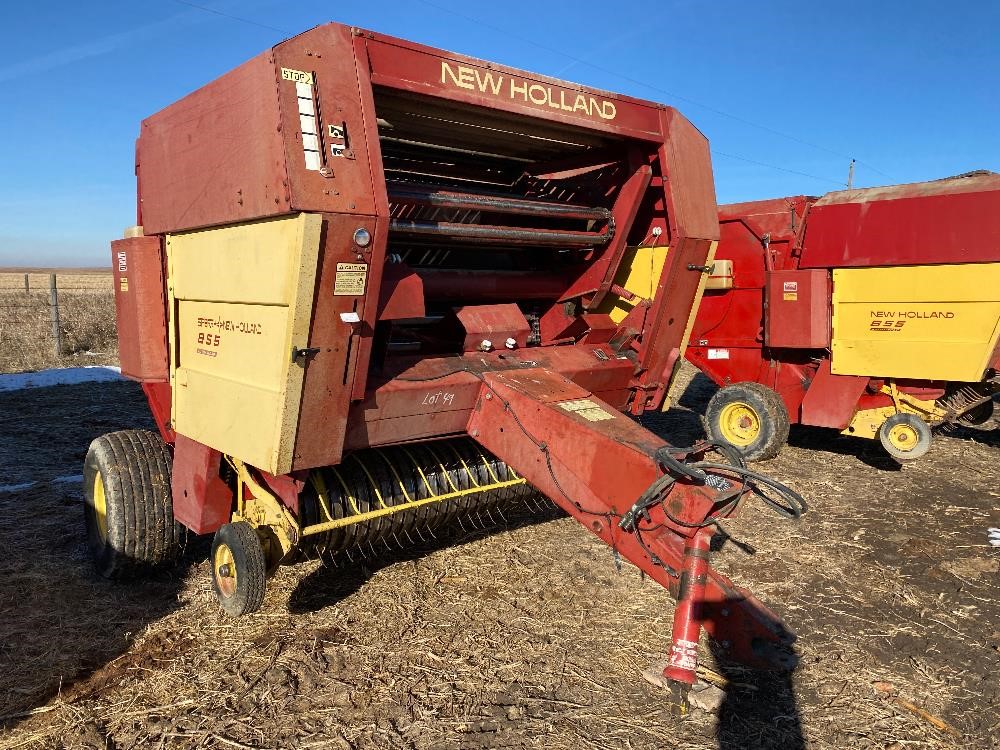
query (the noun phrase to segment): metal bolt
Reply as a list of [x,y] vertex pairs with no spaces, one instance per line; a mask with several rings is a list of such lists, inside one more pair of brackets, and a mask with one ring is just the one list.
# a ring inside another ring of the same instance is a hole
[[516,338],[510,337],[505,340],[505,347],[508,349],[515,349],[517,345]]
[[486,352],[490,351],[493,347],[492,341],[485,339],[480,343],[479,350]]
[[493,397],[491,393],[487,393],[485,396],[485,399],[488,400],[492,400]]
[[233,577],[231,568],[230,564],[227,563],[220,566],[218,572],[220,577],[224,578],[228,578]]

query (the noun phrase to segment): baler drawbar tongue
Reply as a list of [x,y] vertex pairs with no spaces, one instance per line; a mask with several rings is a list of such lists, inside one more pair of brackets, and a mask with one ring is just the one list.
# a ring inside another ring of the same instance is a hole
[[785,486],[747,471],[737,456],[731,465],[693,460],[712,445],[697,446],[681,458],[652,433],[558,373],[534,368],[482,373],[483,384],[467,430],[472,438],[508,464],[517,467],[526,479],[606,543],[677,597],[669,662],[664,674],[671,689],[673,707],[682,714],[688,710],[686,694],[696,677],[698,633],[702,626],[730,658],[759,669],[787,669],[795,664],[790,647],[794,638],[778,617],[754,597],[709,566],[709,547],[714,523],[731,515],[747,492],[762,493],[742,481],[765,483],[784,498],[786,505],[767,499],[778,511],[797,518],[806,508],[800,496]]

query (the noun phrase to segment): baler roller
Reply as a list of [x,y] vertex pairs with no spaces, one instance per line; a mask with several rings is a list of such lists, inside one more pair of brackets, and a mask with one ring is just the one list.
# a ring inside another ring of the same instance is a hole
[[461,193],[423,186],[389,186],[388,196],[391,202],[396,203],[456,209],[473,209],[494,213],[552,218],[609,221],[612,217],[610,210],[600,207],[591,207],[485,194]]
[[530,245],[546,245],[576,247],[587,247],[606,244],[614,235],[614,225],[610,220],[601,232],[524,228],[487,225],[478,225],[444,222],[417,221],[398,219],[393,219],[390,223],[390,231],[402,234],[419,235],[458,239],[481,244]]
[[369,449],[350,454],[342,464],[313,471],[300,499],[302,534],[307,551],[333,555],[393,538],[400,544],[416,544],[436,529],[452,522],[476,519],[496,511],[534,508],[543,497],[512,469],[468,439],[453,439],[394,447]]

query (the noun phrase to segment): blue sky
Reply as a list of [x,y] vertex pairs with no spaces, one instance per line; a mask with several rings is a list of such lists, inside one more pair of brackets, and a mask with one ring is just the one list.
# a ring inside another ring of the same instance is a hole
[[266,0],[116,0],[93,2],[51,0],[44,3],[3,3],[0,14],[4,52],[0,78],[0,265],[108,265],[107,243],[134,220],[133,142],[141,119],[288,36],[325,21],[336,20],[522,68],[674,105],[688,116],[712,141],[718,200],[726,202],[801,193],[822,194],[846,180],[850,156],[857,157],[856,186],[934,179],[978,168],[1000,169],[1000,2],[913,1],[813,3],[668,0],[606,3],[584,0],[469,2],[450,0],[341,0],[337,3]]

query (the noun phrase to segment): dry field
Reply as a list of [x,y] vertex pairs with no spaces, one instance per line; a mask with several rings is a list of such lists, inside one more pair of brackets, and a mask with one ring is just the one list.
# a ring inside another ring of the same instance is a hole
[[[112,278],[110,270],[62,269],[40,270],[20,269],[0,269],[0,373],[35,370],[47,367],[92,364],[112,364],[117,362],[117,342],[115,330]],[[57,357],[52,331],[49,284],[49,277],[52,272],[57,274],[58,297],[63,349]],[[28,291],[24,290],[26,273],[28,277]]]
[[[899,470],[871,443],[807,429],[794,430],[790,447],[760,468],[804,492],[812,507],[799,523],[784,522],[754,504],[726,527],[733,538],[716,554],[716,564],[778,611],[798,636],[799,667],[790,675],[756,673],[713,661],[710,644],[703,644],[703,658],[729,681],[718,712],[699,711],[682,722],[665,714],[662,693],[639,676],[668,647],[673,603],[666,593],[626,564],[619,572],[609,551],[570,519],[546,514],[455,530],[417,549],[379,553],[330,570],[312,562],[279,570],[260,614],[237,622],[225,618],[211,596],[205,542],[192,541],[180,568],[151,581],[114,585],[93,576],[83,546],[80,492],[76,476],[89,440],[108,430],[148,426],[147,410],[137,386],[125,382],[0,393],[0,547],[0,748],[334,748],[338,750],[526,748],[585,750],[796,748],[965,749],[1000,747],[1000,552],[985,545],[987,527],[999,526],[1000,434],[941,436],[926,459]],[[687,371],[679,406],[650,425],[679,444],[699,433],[698,416],[713,386]]]

